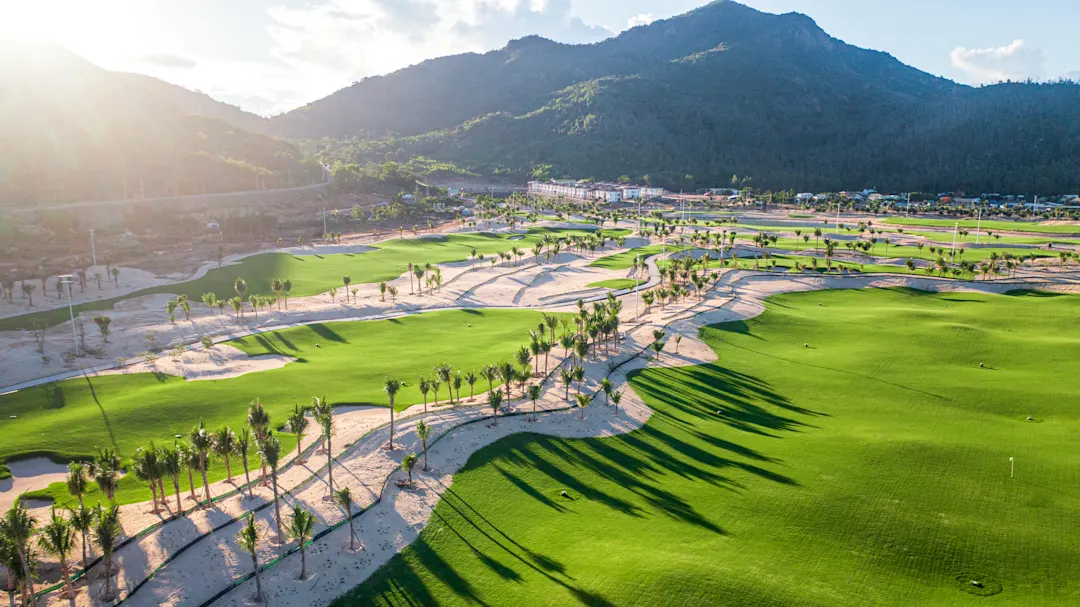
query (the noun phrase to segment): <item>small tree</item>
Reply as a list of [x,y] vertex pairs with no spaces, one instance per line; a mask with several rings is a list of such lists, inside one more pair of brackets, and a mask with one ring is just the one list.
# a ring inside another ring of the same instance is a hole
[[531,402],[532,400],[533,408],[533,414],[534,420],[539,419],[536,415],[537,405],[537,401],[541,398],[542,389],[541,385],[533,385],[528,388],[527,396]]
[[256,592],[254,600],[259,603],[263,602],[263,596],[261,586],[260,568],[257,554],[259,537],[259,530],[255,522],[254,513],[249,513],[246,524],[236,536],[237,544],[249,554],[252,560],[256,584]]
[[611,394],[611,400],[614,405],[615,409],[615,414],[618,415],[618,407],[622,398],[623,394],[622,392],[615,392]]
[[307,416],[307,408],[300,406],[298,403],[294,405],[294,410],[287,418],[287,423],[290,431],[296,435],[297,443],[297,464],[303,464],[302,453],[302,448],[301,444],[309,424]]
[[345,294],[350,304],[352,301],[349,297],[349,287],[352,281],[350,276],[346,275],[342,277],[342,281],[344,286]]
[[110,334],[110,326],[112,321],[110,317],[100,315],[102,316],[95,316],[93,320],[97,326],[104,343],[108,343],[108,338]]
[[422,443],[424,462],[423,470],[428,470],[427,441],[431,433],[431,429],[421,418],[416,427],[416,432]]
[[404,457],[401,465],[402,469],[406,471],[408,475],[408,484],[412,485],[413,482],[412,475],[413,470],[418,460],[416,453],[410,453]]
[[95,540],[101,552],[105,570],[104,574],[105,584],[103,598],[108,601],[112,599],[112,556],[117,547],[121,529],[119,521],[119,508],[116,504],[104,509],[101,504],[98,504],[95,515],[93,530]]
[[502,392],[496,390],[488,391],[488,405],[493,410],[494,418],[493,425],[497,425],[498,421],[498,412],[501,406],[503,400],[503,396]]
[[304,579],[306,576],[306,553],[305,544],[312,533],[314,526],[314,516],[310,513],[302,508],[299,504],[294,505],[292,516],[288,528],[289,536],[298,543],[299,549],[301,556],[301,571],[298,579]]
[[47,553],[56,556],[58,559],[64,581],[65,589],[64,595],[69,598],[74,597],[75,594],[71,579],[68,558],[74,548],[75,540],[75,532],[69,520],[57,514],[55,507],[51,511],[51,517],[42,529],[38,538],[38,546]]
[[592,400],[592,396],[585,394],[576,394],[575,396],[577,405],[581,412],[581,419],[584,419],[584,412],[585,408],[590,404]]
[[354,528],[354,522],[352,513],[353,501],[351,494],[351,490],[347,487],[343,487],[334,493],[334,501],[338,506],[342,508],[344,512],[349,525],[350,533],[350,550],[355,549],[355,543],[358,539]]

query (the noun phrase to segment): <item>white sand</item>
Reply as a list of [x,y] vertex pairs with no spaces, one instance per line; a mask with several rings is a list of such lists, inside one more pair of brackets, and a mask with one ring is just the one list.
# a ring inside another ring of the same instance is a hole
[[66,480],[67,472],[67,465],[58,464],[44,457],[33,457],[24,459],[8,461],[7,465],[11,471],[12,477],[8,479],[0,480],[0,512],[6,512],[14,503],[18,496],[27,491],[37,490],[46,487],[50,484]]
[[178,359],[170,354],[163,354],[152,363],[144,361],[122,367],[88,374],[92,376],[143,373],[163,373],[183,378],[190,381],[228,379],[266,370],[281,368],[289,363],[294,362],[295,358],[282,355],[265,355],[252,357],[232,346],[225,344],[218,344],[209,349],[202,348],[185,351]]

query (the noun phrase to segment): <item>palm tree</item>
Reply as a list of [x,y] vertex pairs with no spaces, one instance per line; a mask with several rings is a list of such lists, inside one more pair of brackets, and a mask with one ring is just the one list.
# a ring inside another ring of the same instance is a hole
[[[177,444],[174,443],[174,447],[161,449],[159,456],[162,475],[169,475],[173,482],[176,501],[176,515],[181,514],[183,510],[181,500],[180,479],[180,475],[183,469],[181,457],[181,452]],[[162,502],[165,503],[165,495],[162,491]]]
[[277,467],[279,463],[281,454],[281,444],[272,432],[268,432],[267,438],[259,443],[259,452],[264,464],[270,468],[270,475],[272,483],[273,498],[278,531],[279,543],[283,543],[283,529],[280,512],[280,505],[278,497],[277,474]]
[[430,383],[426,377],[420,377],[418,381],[418,388],[422,395],[423,399],[424,408],[424,412],[427,413],[427,397],[431,387]]
[[575,378],[574,368],[568,365],[565,365],[560,372],[560,379],[564,382],[565,390],[564,400],[569,400],[569,389]]
[[418,460],[418,458],[415,453],[408,453],[403,459],[401,466],[408,474],[408,484],[412,485],[412,472]]
[[280,310],[281,291],[282,293],[283,287],[282,281],[280,278],[276,278],[271,281],[270,289],[274,292],[278,307]]
[[24,605],[35,605],[36,601],[31,568],[31,555],[28,543],[35,530],[37,522],[29,513],[21,501],[17,501],[0,521],[0,537],[11,544],[18,556],[18,560],[21,565],[25,599]]
[[[265,440],[269,434],[270,416],[265,410],[260,400],[257,398],[251,402],[249,407],[247,421],[254,435],[255,442],[258,444]],[[266,474],[265,461],[261,465],[261,482],[265,487],[266,483]]]
[[357,539],[354,527],[354,523],[352,514],[353,500],[351,494],[351,490],[347,487],[343,487],[334,493],[334,502],[345,511],[345,515],[349,525],[350,531],[350,550],[353,550]]
[[252,434],[248,428],[244,427],[237,435],[234,445],[234,454],[240,457],[243,465],[245,477],[245,485],[248,489],[249,497],[253,497],[253,488],[250,480],[249,469],[248,456],[252,440]]
[[257,554],[259,535],[259,530],[255,522],[254,513],[249,513],[246,525],[241,530],[236,537],[237,544],[246,551],[248,552],[252,560],[256,583],[256,593],[254,600],[261,603],[263,599],[261,585],[260,568]]
[[69,508],[69,515],[71,524],[74,529],[80,532],[82,548],[82,566],[85,570],[88,562],[88,538],[94,518],[94,511],[81,505],[77,509],[73,508]]
[[[349,287],[351,283],[351,277],[347,275],[342,277],[342,281],[345,289],[347,299],[349,298],[348,291],[349,291]],[[351,299],[349,299],[349,300],[351,304]]]
[[618,415],[618,406],[624,393],[620,392],[615,392],[610,395],[611,400],[615,407],[615,414]]
[[469,397],[470,402],[474,399],[474,385],[478,379],[476,374],[474,371],[470,371],[464,375],[464,381],[468,384],[470,392]]
[[91,463],[90,472],[93,476],[96,483],[101,491],[106,495],[109,500],[113,501],[118,482],[118,475],[121,465],[120,459],[113,450],[108,448],[102,449],[99,448],[95,461]]
[[656,355],[656,359],[658,362],[661,358],[661,353],[664,347],[664,342],[657,340],[652,343],[650,347],[653,349]]
[[111,575],[112,571],[112,555],[117,547],[121,529],[119,521],[119,507],[115,504],[105,509],[99,503],[96,510],[93,528],[96,543],[101,551],[105,570],[105,588],[103,597],[106,601],[112,599]]
[[601,383],[601,388],[605,395],[605,404],[608,405],[610,404],[610,398],[612,390],[612,385],[608,378],[605,377]]
[[320,414],[316,420],[319,424],[322,430],[322,436],[326,445],[328,476],[329,491],[332,496],[334,491],[333,474],[332,442],[332,437],[335,432],[332,413],[327,414]]
[[75,540],[75,532],[69,520],[57,514],[55,507],[52,507],[50,520],[44,525],[38,538],[38,545],[41,550],[58,558],[65,585],[65,596],[71,598],[75,595],[70,576],[68,558],[74,548]]
[[498,412],[503,400],[502,392],[493,390],[488,393],[488,405],[493,409],[494,418],[493,425],[497,425],[498,421]]
[[71,462],[68,467],[68,476],[66,482],[66,486],[69,493],[77,498],[80,506],[83,506],[83,496],[86,492],[88,488],[88,481],[85,464],[79,462]]
[[288,296],[292,289],[292,285],[291,280],[287,279],[282,282],[282,293],[284,294],[285,306],[286,310],[288,310]]
[[533,407],[533,413],[534,419],[539,419],[536,417],[536,413],[537,401],[541,398],[542,388],[540,384],[529,386],[528,393],[528,398],[532,401]]
[[[451,383],[452,383],[452,369],[450,365],[444,362],[434,368],[434,371],[439,380],[446,385],[450,393],[449,397],[451,405],[453,404],[453,395]],[[436,389],[436,405],[437,403],[437,387]]]
[[431,429],[421,418],[416,427],[417,436],[422,441],[422,445],[424,458],[424,464],[423,469],[428,471],[427,445],[427,441],[431,433]]
[[204,423],[200,421],[199,425],[193,428],[189,434],[189,442],[193,451],[198,457],[198,466],[202,477],[206,500],[207,505],[210,506],[211,500],[207,476],[208,460],[209,454],[213,446],[213,440],[210,434],[206,431]]
[[393,451],[394,423],[394,403],[396,395],[402,386],[401,382],[395,378],[386,377],[384,383],[384,391],[387,395],[389,400],[390,418],[390,436],[388,448]]
[[247,288],[246,281],[241,277],[237,277],[234,283],[234,290],[242,301],[246,296]]
[[290,538],[298,542],[302,565],[299,579],[303,580],[306,576],[306,557],[305,544],[312,533],[314,527],[315,517],[309,512],[305,510],[297,503],[294,507],[288,530]]
[[577,405],[581,411],[581,419],[584,419],[584,412],[585,408],[589,405],[592,399],[592,396],[585,394],[575,394]]
[[[448,391],[452,385],[454,394],[454,398],[456,402],[460,403],[460,390],[463,380],[462,373],[459,369],[453,376],[451,381],[451,385],[448,385]],[[451,402],[454,404],[454,401]]]
[[[317,423],[319,418],[323,416],[333,415],[333,407],[324,394],[324,397],[312,397],[310,409],[312,411]],[[320,435],[320,442],[319,451],[325,451],[326,446],[325,442],[325,438]]]
[[676,354],[678,354],[679,347],[680,341],[681,343],[682,335],[678,334],[674,336],[674,340],[676,344],[675,353]]
[[200,458],[199,453],[186,444],[182,443],[178,446],[183,466],[186,469],[189,482],[189,499],[193,500],[197,502],[197,497],[195,491],[193,472],[200,468]]
[[303,464],[301,444],[309,424],[307,416],[307,409],[296,403],[293,411],[287,418],[287,423],[290,431],[296,435],[297,441],[297,464]]
[[151,444],[148,448],[139,446],[132,458],[132,464],[133,472],[138,479],[148,482],[152,492],[153,506],[152,513],[157,513],[160,511],[158,505],[157,478],[158,474],[156,469],[158,465],[157,459],[156,448]]
[[480,372],[482,376],[486,379],[489,386],[489,393],[493,388],[493,383],[499,374],[499,368],[495,365],[488,365],[483,367]]
[[215,454],[224,459],[227,475],[227,482],[232,483],[231,464],[230,457],[235,448],[236,434],[227,426],[217,431],[213,436],[213,450]]
[[504,383],[507,401],[511,400],[511,392],[512,382],[516,379],[517,375],[516,370],[511,362],[505,362],[498,367],[498,371],[500,378]]

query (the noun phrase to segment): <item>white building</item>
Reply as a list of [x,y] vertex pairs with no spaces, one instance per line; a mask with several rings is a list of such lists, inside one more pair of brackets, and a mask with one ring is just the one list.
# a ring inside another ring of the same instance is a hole
[[800,193],[796,195],[796,200],[800,202],[809,201],[815,198],[813,193]]
[[611,183],[586,183],[567,180],[556,181],[556,180],[546,182],[536,181],[529,181],[527,193],[535,196],[558,197],[581,200],[597,200],[611,203],[642,198],[653,198],[663,196],[665,192],[662,188],[656,188],[645,186],[617,184]]

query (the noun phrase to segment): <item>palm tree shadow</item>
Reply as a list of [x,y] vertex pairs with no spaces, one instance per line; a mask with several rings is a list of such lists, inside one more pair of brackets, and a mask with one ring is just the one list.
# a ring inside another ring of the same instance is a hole
[[96,392],[90,377],[88,376],[84,376],[92,397],[99,410],[114,450],[119,450],[114,431],[112,427],[107,413],[97,397]]

